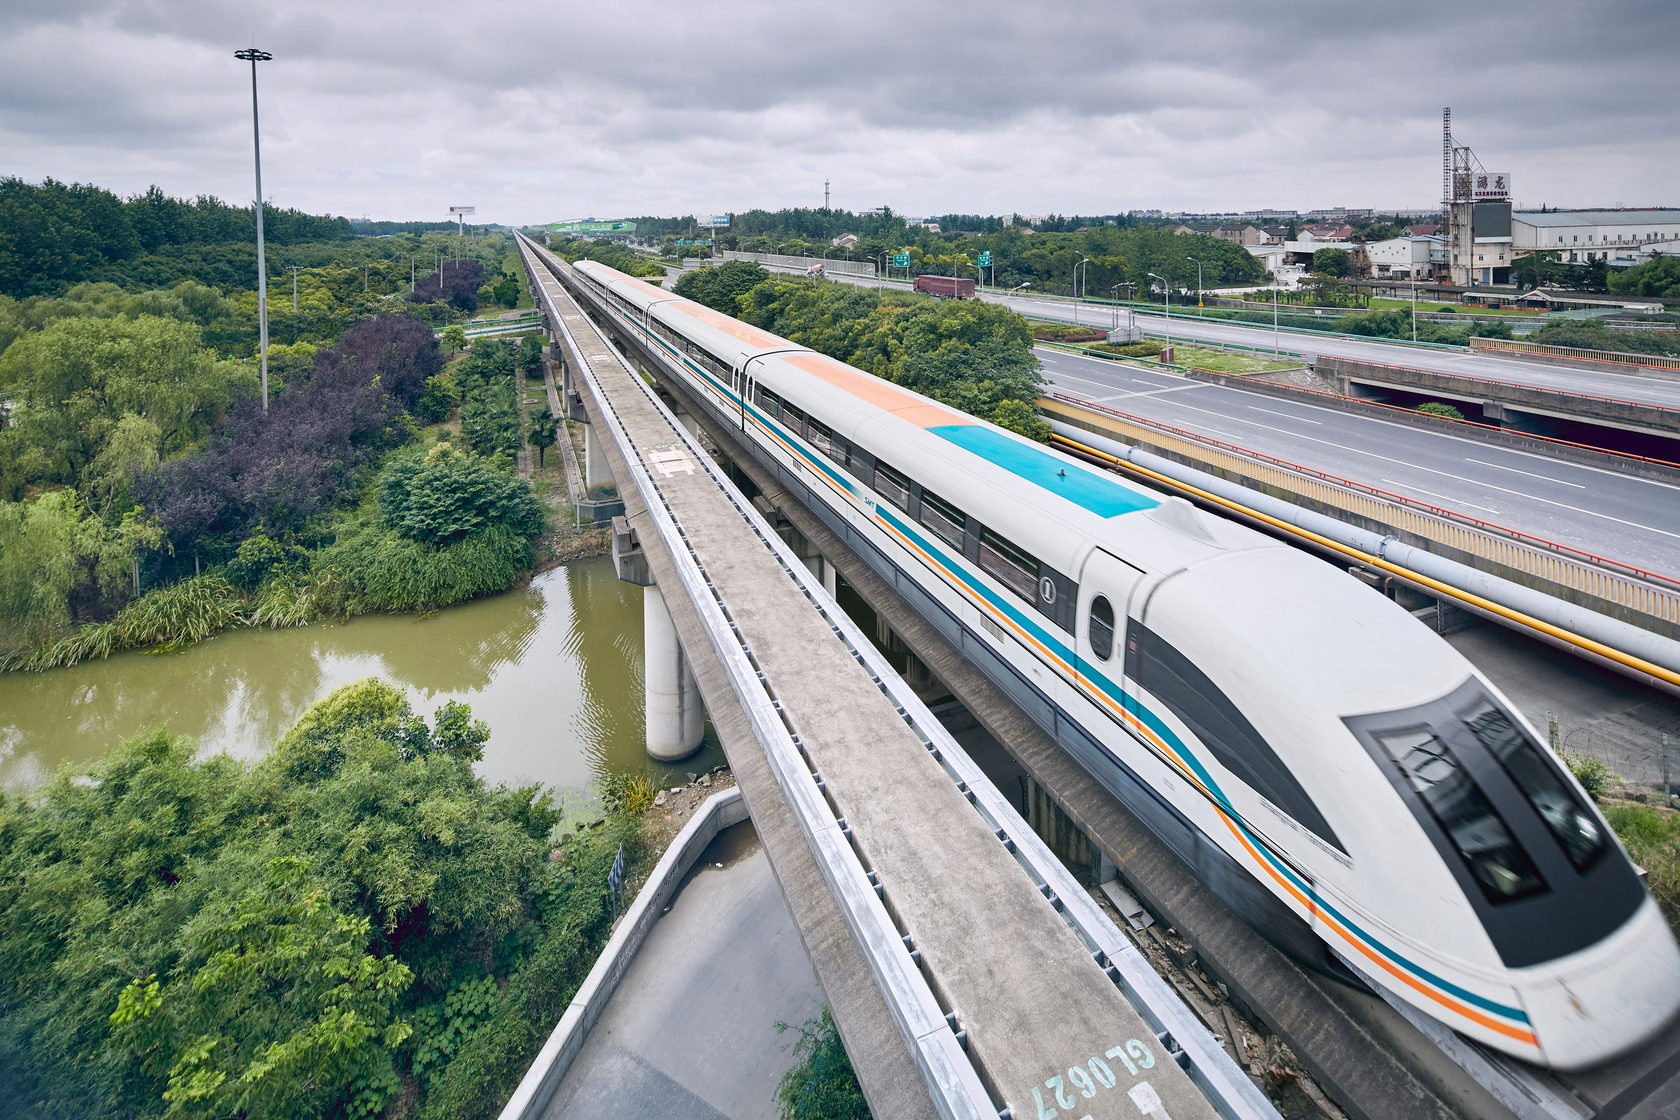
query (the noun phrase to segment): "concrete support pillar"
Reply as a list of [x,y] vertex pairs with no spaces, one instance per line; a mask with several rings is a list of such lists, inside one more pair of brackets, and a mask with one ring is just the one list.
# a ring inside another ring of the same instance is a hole
[[592,423],[586,427],[586,459],[585,478],[586,486],[591,489],[601,486],[608,486],[614,484],[601,442],[601,438],[597,433],[595,427]]
[[649,756],[660,761],[675,761],[691,755],[702,744],[704,712],[696,681],[682,649],[673,622],[657,584],[644,586],[644,643],[646,698],[646,743]]
[[824,559],[822,563],[822,580],[825,589],[832,598],[837,598],[837,589],[838,579],[837,572],[832,564]]

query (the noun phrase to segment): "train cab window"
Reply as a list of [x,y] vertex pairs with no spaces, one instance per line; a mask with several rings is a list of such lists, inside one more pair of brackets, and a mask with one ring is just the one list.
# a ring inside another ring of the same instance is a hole
[[1375,734],[1376,739],[1455,847],[1489,902],[1499,903],[1527,897],[1548,889],[1527,853],[1521,848],[1481,787],[1458,761],[1451,747],[1428,726]]
[[1037,607],[1038,593],[1039,564],[1036,559],[989,529],[981,529],[978,557],[979,566],[1029,604]]
[[1167,707],[1231,774],[1258,792],[1294,820],[1342,852],[1345,848],[1298,780],[1234,703],[1188,658],[1146,626],[1134,623],[1127,638],[1137,643],[1133,673],[1142,687]]
[[775,417],[780,418],[783,407],[783,403],[780,397],[767,389],[760,387],[758,391],[759,402],[766,412]]
[[1115,633],[1115,618],[1112,605],[1106,596],[1098,595],[1093,600],[1090,607],[1088,623],[1088,640],[1095,656],[1105,661],[1112,657]]
[[919,519],[922,525],[928,528],[948,544],[960,548],[964,545],[966,516],[960,509],[924,488],[920,505]]
[[908,513],[910,492],[908,479],[902,474],[884,463],[877,460],[873,477],[873,488],[895,506]]
[[1603,831],[1592,814],[1535,745],[1505,713],[1483,698],[1473,709],[1461,716],[1467,728],[1498,760],[1554,836],[1577,871],[1585,870],[1603,854],[1607,847]]

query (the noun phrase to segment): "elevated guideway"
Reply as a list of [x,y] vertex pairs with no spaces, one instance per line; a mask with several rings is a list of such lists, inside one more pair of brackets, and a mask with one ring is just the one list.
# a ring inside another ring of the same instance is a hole
[[[1262,1096],[1050,854],[809,573],[575,303],[565,288],[566,266],[521,240],[532,285],[626,500],[629,525],[662,588],[700,687],[854,1059],[877,1115],[992,1117],[1276,1116]],[[901,1040],[896,1055],[879,1045],[882,1028]]]

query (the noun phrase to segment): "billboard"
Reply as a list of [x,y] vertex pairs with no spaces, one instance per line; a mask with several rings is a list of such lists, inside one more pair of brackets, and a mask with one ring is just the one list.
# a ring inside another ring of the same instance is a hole
[[607,221],[581,220],[575,221],[558,222],[550,224],[550,231],[556,233],[615,234],[633,234],[635,230],[635,223],[630,221]]
[[1481,171],[1476,171],[1471,178],[1471,201],[1504,200],[1510,198],[1510,177],[1508,173]]
[[711,228],[728,228],[730,225],[730,215],[713,215],[706,221],[698,224]]

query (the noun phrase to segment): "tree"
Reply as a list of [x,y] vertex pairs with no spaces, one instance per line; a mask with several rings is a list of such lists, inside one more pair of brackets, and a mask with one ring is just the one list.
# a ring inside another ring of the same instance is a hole
[[519,340],[515,358],[516,364],[521,369],[530,374],[540,373],[542,369],[543,345],[541,338],[535,335],[527,335]]
[[740,311],[739,300],[754,288],[770,278],[770,273],[755,262],[731,261],[719,267],[698,269],[683,273],[673,288],[673,293],[693,299],[726,314],[735,315]]
[[1347,250],[1336,248],[1325,248],[1315,251],[1312,259],[1311,271],[1325,275],[1344,279],[1352,274],[1353,267],[1352,257]]
[[466,338],[464,328],[457,324],[451,324],[443,330],[440,340],[443,347],[450,350],[459,350],[466,348]]
[[555,445],[558,437],[558,420],[546,405],[542,411],[533,415],[528,435],[528,442],[539,451],[539,467],[544,466],[546,449]]
[[422,454],[415,452],[396,455],[379,479],[379,501],[384,525],[406,538],[430,544],[444,544],[493,528],[506,528],[529,538],[543,531],[543,509],[525,482],[481,457],[440,442]]
[[1644,264],[1622,270],[1608,277],[1608,285],[1611,291],[1624,294],[1654,297],[1680,297],[1680,257],[1658,254]]

